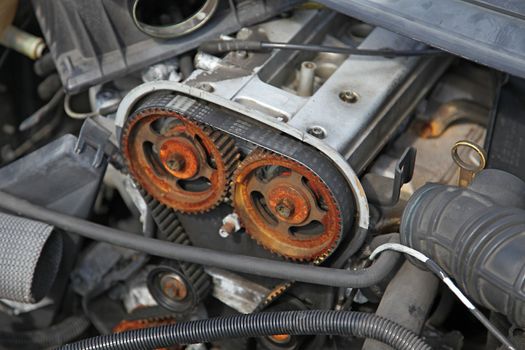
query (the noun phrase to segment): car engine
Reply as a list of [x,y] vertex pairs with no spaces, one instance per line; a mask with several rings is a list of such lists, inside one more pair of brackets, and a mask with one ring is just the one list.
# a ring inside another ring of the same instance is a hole
[[[437,31],[427,42],[392,24],[378,1],[339,1],[175,0],[27,1],[5,0],[0,6],[0,199],[0,349],[186,349],[190,350],[483,349],[525,349],[525,123],[524,76],[503,61],[493,65],[489,55],[472,60],[473,52],[434,43],[446,33]],[[514,14],[514,7],[472,5],[472,9]],[[430,0],[428,9],[437,18],[448,15]],[[491,48],[505,50],[499,32]],[[410,21],[428,30],[415,14]],[[461,30],[469,23],[458,23],[452,30]]]

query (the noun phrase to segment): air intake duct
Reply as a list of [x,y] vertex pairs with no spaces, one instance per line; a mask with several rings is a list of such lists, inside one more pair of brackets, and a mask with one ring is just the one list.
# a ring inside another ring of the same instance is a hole
[[466,292],[473,300],[489,309],[506,315],[510,322],[525,329],[525,183],[513,175],[499,170],[489,169],[479,173],[468,188],[461,188],[438,184],[427,184],[414,193],[406,207],[401,221],[401,239],[403,243],[420,251],[432,258],[454,278],[462,290]]
[[52,226],[36,221],[11,215],[0,213],[0,298],[25,303],[36,303],[49,293],[57,274],[62,256],[63,244],[62,237],[56,232]]

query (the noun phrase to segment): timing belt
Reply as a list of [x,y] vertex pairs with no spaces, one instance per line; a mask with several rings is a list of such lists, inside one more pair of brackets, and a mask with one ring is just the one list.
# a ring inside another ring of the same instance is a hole
[[[261,147],[296,161],[315,173],[327,186],[330,190],[337,203],[341,217],[341,227],[342,233],[349,231],[353,218],[351,214],[353,212],[352,193],[343,175],[339,172],[331,161],[314,148],[279,132],[257,121],[237,116],[234,112],[217,107],[213,107],[207,104],[182,95],[177,95],[172,92],[159,92],[150,96],[149,103],[142,104],[133,112],[136,113],[143,109],[154,107],[168,109],[180,114],[191,120],[211,126],[235,137],[246,141],[254,146]],[[294,281],[286,281],[276,285],[257,309],[261,310],[281,295],[293,285]],[[312,262],[317,265],[321,264],[327,256]]]

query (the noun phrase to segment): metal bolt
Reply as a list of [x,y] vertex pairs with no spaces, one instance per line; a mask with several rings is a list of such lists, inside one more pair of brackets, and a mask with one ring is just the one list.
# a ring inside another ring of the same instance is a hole
[[224,238],[226,238],[235,232],[235,224],[231,222],[227,222],[223,224],[219,231],[219,235]]
[[312,126],[314,127],[310,127],[307,131],[309,134],[320,139],[324,139],[326,137],[326,133],[324,129],[322,127],[318,126]]
[[339,93],[339,97],[343,102],[348,103],[355,103],[358,101],[359,97],[359,96],[356,92],[348,90],[344,90]]
[[293,213],[295,208],[293,204],[289,201],[287,200],[283,200],[277,204],[275,208],[275,209],[280,216],[284,218],[289,218]]
[[248,40],[253,33],[253,32],[251,29],[244,27],[237,32],[236,38],[240,40]]
[[230,236],[232,234],[240,230],[241,227],[238,215],[235,213],[233,213],[228,215],[224,218],[222,222],[223,224],[219,230],[219,234],[222,238],[226,238]]
[[186,284],[184,280],[179,276],[175,274],[165,274],[160,280],[160,288],[165,296],[172,300],[177,301],[182,301],[187,297],[188,293],[188,289]]
[[183,170],[185,165],[185,161],[183,157],[179,155],[174,155],[174,156],[167,160],[166,164],[169,168],[170,169],[174,171],[179,171]]

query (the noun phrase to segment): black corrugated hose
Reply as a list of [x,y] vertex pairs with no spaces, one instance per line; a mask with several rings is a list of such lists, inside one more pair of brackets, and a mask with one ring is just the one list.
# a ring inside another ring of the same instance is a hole
[[362,337],[371,338],[385,343],[398,350],[432,350],[425,342],[414,333],[391,321],[382,318],[374,314],[348,311],[288,311],[284,312],[266,312],[244,315],[228,316],[136,330],[86,339],[60,347],[59,350],[130,350],[164,348],[178,344],[188,344],[206,342],[231,338],[240,338],[257,337],[277,334],[306,335],[318,334]]
[[83,315],[76,315],[67,318],[60,322],[48,328],[15,332],[0,331],[0,348],[11,349],[43,349],[54,348],[77,338],[83,334],[90,326],[90,322]]

